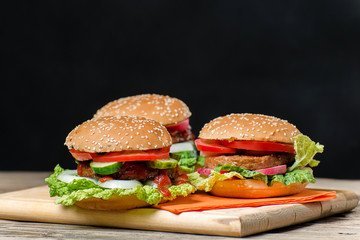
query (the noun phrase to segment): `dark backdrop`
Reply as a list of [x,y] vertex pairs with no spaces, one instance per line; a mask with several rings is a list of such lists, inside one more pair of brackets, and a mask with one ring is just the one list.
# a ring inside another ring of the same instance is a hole
[[314,170],[316,176],[338,178],[359,178],[359,151],[360,92],[360,1],[128,1],[51,1],[19,2],[2,9],[2,25],[3,41],[1,48],[3,61],[1,102],[2,106],[2,162],[0,170],[52,170],[57,163],[71,169],[76,166],[63,143],[66,136],[76,125],[92,117],[96,110],[108,102],[121,97],[143,93],[157,93],[177,97],[187,103],[193,114],[190,120],[196,135],[204,124],[219,115],[246,112],[273,115],[286,119],[293,123],[305,134],[325,145],[325,152],[317,157],[322,164]]

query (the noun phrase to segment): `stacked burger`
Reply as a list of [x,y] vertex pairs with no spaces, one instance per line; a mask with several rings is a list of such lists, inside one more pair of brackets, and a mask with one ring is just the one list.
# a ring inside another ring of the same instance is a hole
[[182,101],[176,98],[157,94],[142,94],[118,99],[108,103],[97,111],[94,117],[112,116],[131,115],[146,117],[154,120],[165,126],[172,138],[172,145],[170,149],[170,156],[178,161],[179,170],[184,173],[189,173],[194,171],[196,166],[197,167],[203,166],[203,158],[198,158],[196,148],[193,141],[195,137],[191,130],[191,126],[189,123],[189,119],[191,113],[187,105]]
[[301,192],[307,184],[315,181],[311,167],[317,166],[320,162],[313,159],[314,155],[323,151],[323,145],[313,142],[309,137],[302,135],[296,127],[287,121],[275,117],[257,114],[232,114],[217,118],[204,125],[198,138],[195,142],[200,154],[205,157],[205,168],[198,169],[197,172],[189,174],[190,181],[199,190],[203,190],[219,196],[243,198],[259,198],[289,195]]
[[88,209],[111,210],[128,209],[156,204],[193,193],[196,189],[189,183],[186,175],[178,173],[177,161],[170,158],[169,154],[172,141],[171,136],[163,125],[151,119],[135,116],[111,116],[107,117],[97,117],[80,124],[68,134],[65,143],[77,164],[77,170],[64,170],[59,165],[55,168],[55,172],[46,180],[50,188],[50,196],[58,196],[55,202],[67,206],[75,204],[80,207]]

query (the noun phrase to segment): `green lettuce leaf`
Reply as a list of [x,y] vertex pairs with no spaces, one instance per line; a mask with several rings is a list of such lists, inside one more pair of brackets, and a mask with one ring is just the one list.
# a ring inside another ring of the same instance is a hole
[[186,151],[171,153],[170,154],[171,157],[179,161],[178,164],[180,169],[187,172],[194,172],[196,164],[197,165],[199,165],[203,167],[204,165],[205,158],[201,156],[198,156],[197,151],[195,150],[193,151]]
[[195,150],[193,151],[188,151],[176,152],[170,153],[170,157],[175,159],[178,160],[185,158],[196,158],[197,156],[197,151]]
[[181,158],[178,163],[180,169],[181,169],[187,172],[194,172],[196,163],[197,163],[197,158]]
[[109,189],[103,188],[97,185],[93,182],[85,179],[76,179],[69,183],[63,182],[56,178],[61,172],[66,171],[58,165],[54,168],[54,173],[48,178],[44,180],[48,185],[50,189],[50,196],[60,196],[56,199],[55,203],[67,206],[72,205],[77,201],[94,197],[96,198],[109,199],[113,195],[121,196],[136,195],[138,199],[148,202],[149,204],[156,205],[163,200],[170,200],[174,199],[178,196],[186,196],[196,191],[195,187],[188,183],[169,187],[171,195],[170,197],[164,197],[157,189],[147,185],[141,186],[139,185],[131,189],[118,189],[120,188]]
[[288,172],[290,172],[296,169],[302,168],[307,166],[308,165],[312,167],[318,166],[319,162],[319,161],[313,159],[316,153],[322,153],[324,149],[324,146],[318,143],[313,142],[308,136],[302,135],[297,135],[294,140],[294,147],[296,152],[294,164],[290,167],[288,168]]
[[267,175],[263,174],[264,173],[249,170],[236,166],[228,164],[224,164],[226,165],[219,165],[216,167],[214,169],[215,172],[226,171],[232,172],[236,172],[238,173],[245,178],[252,178],[254,179],[263,181],[266,185],[268,183],[268,179]]
[[240,179],[245,179],[243,176],[236,172],[231,172],[223,174],[217,173],[219,172],[212,171],[212,173],[209,177],[205,178],[204,178],[197,172],[187,174],[189,181],[196,189],[206,191],[211,191],[212,188],[217,181],[221,181],[235,177],[239,178]]
[[191,184],[195,186],[198,190],[211,191],[212,188],[217,181],[222,181],[234,178],[243,179],[255,179],[260,180],[267,184],[268,186],[272,186],[276,181],[288,185],[298,182],[303,183],[308,183],[306,182],[314,183],[315,179],[310,168],[306,168],[304,169],[298,169],[287,173],[283,175],[257,175],[255,174],[251,177],[244,177],[241,173],[234,171],[228,173],[220,174],[219,172],[213,171],[209,177],[204,178],[200,174],[196,172],[188,174],[189,180]]
[[74,191],[84,189],[94,188],[103,189],[102,187],[97,185],[93,182],[85,179],[78,179],[71,181],[73,182],[67,183],[63,182],[58,179],[57,178],[59,174],[65,171],[65,170],[58,165],[54,168],[54,173],[49,177],[45,179],[45,181],[48,185],[50,188],[50,195],[51,197],[56,196],[60,196],[67,195]]
[[316,181],[310,168],[306,168],[302,169],[297,169],[291,172],[289,172],[284,175],[276,175],[272,176],[270,182],[270,187],[276,181],[280,182],[286,185],[289,185],[293,183],[303,183],[301,184],[310,183],[315,183]]
[[246,178],[255,178],[259,176],[266,176],[263,173],[249,170],[236,166],[228,164],[224,164],[226,165],[219,165],[213,169],[217,172],[223,171],[227,171],[231,172],[232,171],[240,173],[240,174]]
[[203,156],[198,156],[197,159],[197,164],[203,167],[204,167],[205,161],[205,157]]
[[75,202],[94,197],[95,198],[100,198],[105,200],[109,199],[112,195],[121,196],[136,195],[138,199],[145,201],[152,205],[156,205],[163,200],[172,200],[179,196],[186,196],[194,192],[195,192],[195,188],[189,184],[182,184],[177,186],[171,186],[169,189],[171,196],[169,197],[165,197],[156,189],[148,185],[142,186],[138,185],[137,187],[130,189],[117,189],[119,188],[111,189],[105,189],[93,188],[81,190],[73,191],[68,195],[64,195],[56,199],[55,203],[64,205],[69,206],[75,204]]

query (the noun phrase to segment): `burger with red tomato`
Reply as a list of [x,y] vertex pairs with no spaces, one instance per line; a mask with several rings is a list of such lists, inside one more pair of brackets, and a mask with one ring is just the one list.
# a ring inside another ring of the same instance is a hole
[[258,198],[291,195],[301,192],[307,184],[315,182],[311,167],[317,166],[320,162],[313,159],[315,154],[323,152],[323,145],[314,142],[308,137],[304,135],[292,124],[287,121],[275,117],[258,114],[232,114],[225,116],[219,117],[205,124],[195,142],[201,156],[205,157],[204,167],[189,175],[190,181],[197,189],[206,191],[218,196],[242,198]]
[[187,105],[182,101],[176,98],[157,94],[142,94],[133,96],[125,97],[112,101],[108,103],[97,111],[94,117],[112,116],[133,115],[146,117],[154,120],[164,125],[170,134],[172,139],[172,145],[170,151],[171,157],[179,161],[179,170],[186,173],[195,171],[195,166],[203,165],[202,158],[198,158],[196,149],[193,141],[195,137],[191,130],[189,119],[191,113]]
[[133,116],[111,116],[94,118],[79,125],[68,134],[65,143],[78,166],[76,170],[64,170],[58,164],[54,172],[46,181],[50,188],[50,196],[58,196],[56,203],[68,206],[74,204],[82,208],[102,210],[113,210],[128,209],[152,205],[173,199],[180,195],[186,196],[197,190],[189,183],[186,174],[180,175],[177,170],[178,168],[177,161],[168,157],[172,141],[170,135],[164,126],[154,120],[143,117]]

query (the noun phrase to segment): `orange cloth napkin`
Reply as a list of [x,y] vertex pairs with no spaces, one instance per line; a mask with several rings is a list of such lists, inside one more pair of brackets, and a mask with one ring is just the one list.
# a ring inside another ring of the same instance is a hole
[[336,198],[336,191],[322,191],[306,189],[299,194],[288,196],[282,197],[278,197],[255,199],[246,199],[228,198],[213,196],[209,194],[205,193],[198,193],[185,197],[181,197],[169,202],[163,203],[153,207],[169,211],[178,214],[183,212],[192,211],[199,211],[215,209],[233,208],[246,207],[255,207],[267,205],[271,205],[293,203],[306,203],[310,202],[331,200]]

